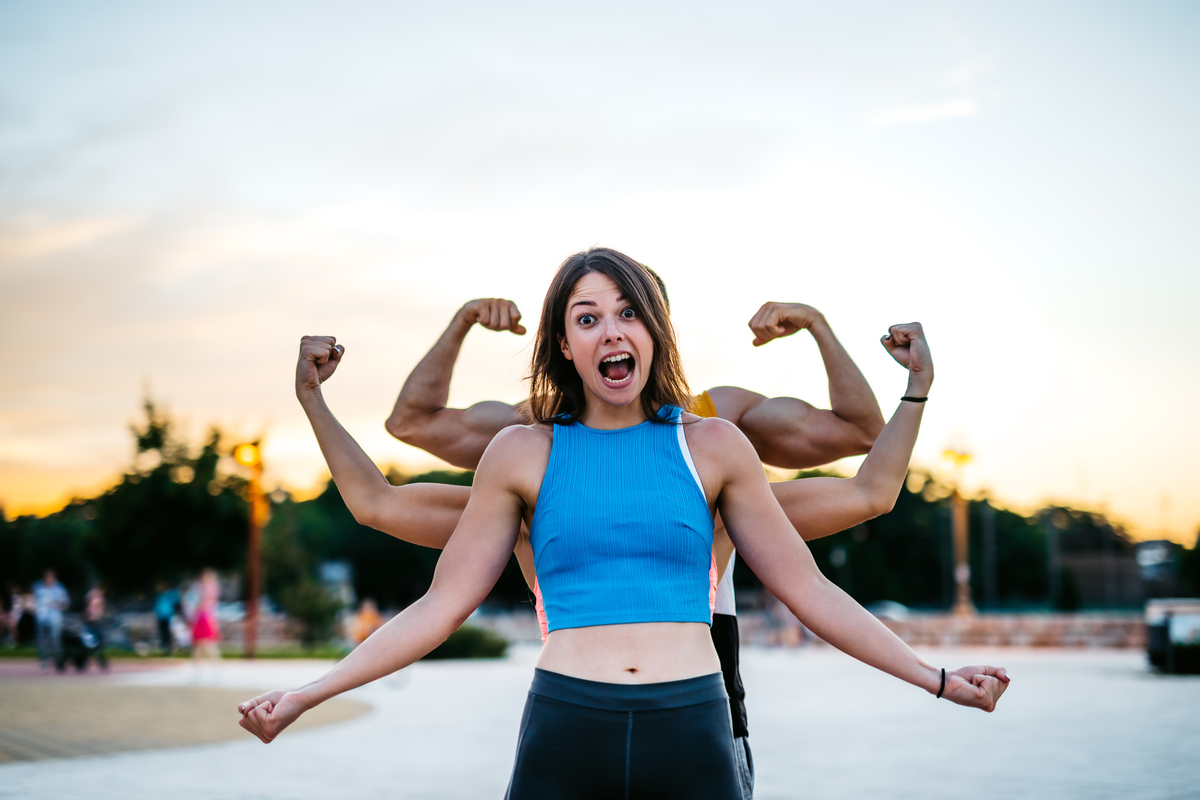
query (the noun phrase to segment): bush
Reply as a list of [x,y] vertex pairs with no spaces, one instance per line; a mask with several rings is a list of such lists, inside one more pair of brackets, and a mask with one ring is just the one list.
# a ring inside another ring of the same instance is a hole
[[425,659],[482,658],[502,658],[506,652],[508,641],[498,635],[484,629],[465,625],[452,634],[440,645],[427,655]]
[[342,607],[341,601],[331,595],[326,588],[310,579],[285,588],[279,594],[279,602],[287,614],[301,624],[301,645],[309,649],[318,643],[328,642],[332,637],[334,625],[338,613]]

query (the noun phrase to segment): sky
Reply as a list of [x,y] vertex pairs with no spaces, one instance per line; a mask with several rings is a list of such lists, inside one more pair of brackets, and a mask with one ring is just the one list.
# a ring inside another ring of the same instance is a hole
[[[0,3],[0,335],[9,347],[0,383],[0,501],[8,514],[44,512],[110,485],[132,461],[131,425],[147,393],[172,413],[193,443],[214,423],[237,437],[263,437],[268,483],[308,491],[327,474],[292,387],[300,335],[336,335],[348,352],[325,392],[334,411],[376,461],[411,471],[437,467],[436,460],[389,438],[382,426],[403,380],[464,301],[483,296],[511,297],[533,323],[552,272],[567,255],[595,244],[615,247],[652,266],[667,281],[688,380],[696,388],[727,384],[829,404],[817,347],[804,333],[755,350],[746,323],[765,300],[805,302],[823,311],[891,414],[906,378],[877,342],[890,323],[923,322],[938,374],[913,463],[937,471],[948,446],[972,453],[961,484],[1024,513],[1052,501],[1105,512],[1139,537],[1194,542],[1200,525],[1200,427],[1194,419],[1200,367],[1189,324],[1200,292],[1200,47],[1200,7],[1184,3],[613,3],[576,8],[560,3]],[[451,404],[522,399],[531,338],[475,330],[468,339],[451,389]]]

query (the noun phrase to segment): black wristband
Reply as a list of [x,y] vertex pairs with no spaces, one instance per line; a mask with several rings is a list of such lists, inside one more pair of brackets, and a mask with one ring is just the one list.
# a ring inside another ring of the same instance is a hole
[[946,685],[946,672],[945,668],[941,668],[941,683],[935,699],[940,699],[944,692]]
[[901,401],[905,401],[917,403],[923,403],[927,401],[928,397],[924,397],[902,396]]

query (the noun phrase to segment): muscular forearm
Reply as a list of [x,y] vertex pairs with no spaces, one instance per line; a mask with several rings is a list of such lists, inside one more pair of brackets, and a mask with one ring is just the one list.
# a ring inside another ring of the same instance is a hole
[[884,420],[878,403],[866,379],[833,332],[825,318],[821,315],[809,329],[818,346],[828,378],[831,409],[837,416],[860,429],[868,442],[874,440],[884,426]]
[[434,413],[446,407],[453,370],[465,338],[473,323],[464,318],[461,309],[435,344],[406,379],[386,426],[392,434],[401,438],[405,428],[413,418]]

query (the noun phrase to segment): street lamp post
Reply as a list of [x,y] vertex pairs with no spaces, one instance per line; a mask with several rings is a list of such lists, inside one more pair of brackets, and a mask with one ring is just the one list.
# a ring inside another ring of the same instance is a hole
[[958,450],[948,449],[942,454],[952,464],[955,478],[953,490],[951,496],[951,510],[952,532],[955,560],[955,569],[956,593],[953,612],[956,616],[973,616],[977,612],[971,597],[969,551],[968,503],[958,490],[958,479],[962,469],[970,460],[970,454]]
[[255,442],[241,445],[235,448],[233,455],[236,462],[250,469],[250,478],[247,485],[249,507],[248,522],[248,544],[246,573],[247,593],[243,626],[243,649],[245,658],[254,658],[256,653],[260,584],[260,553],[261,531],[267,520],[269,508],[261,487],[263,467],[259,445]]

